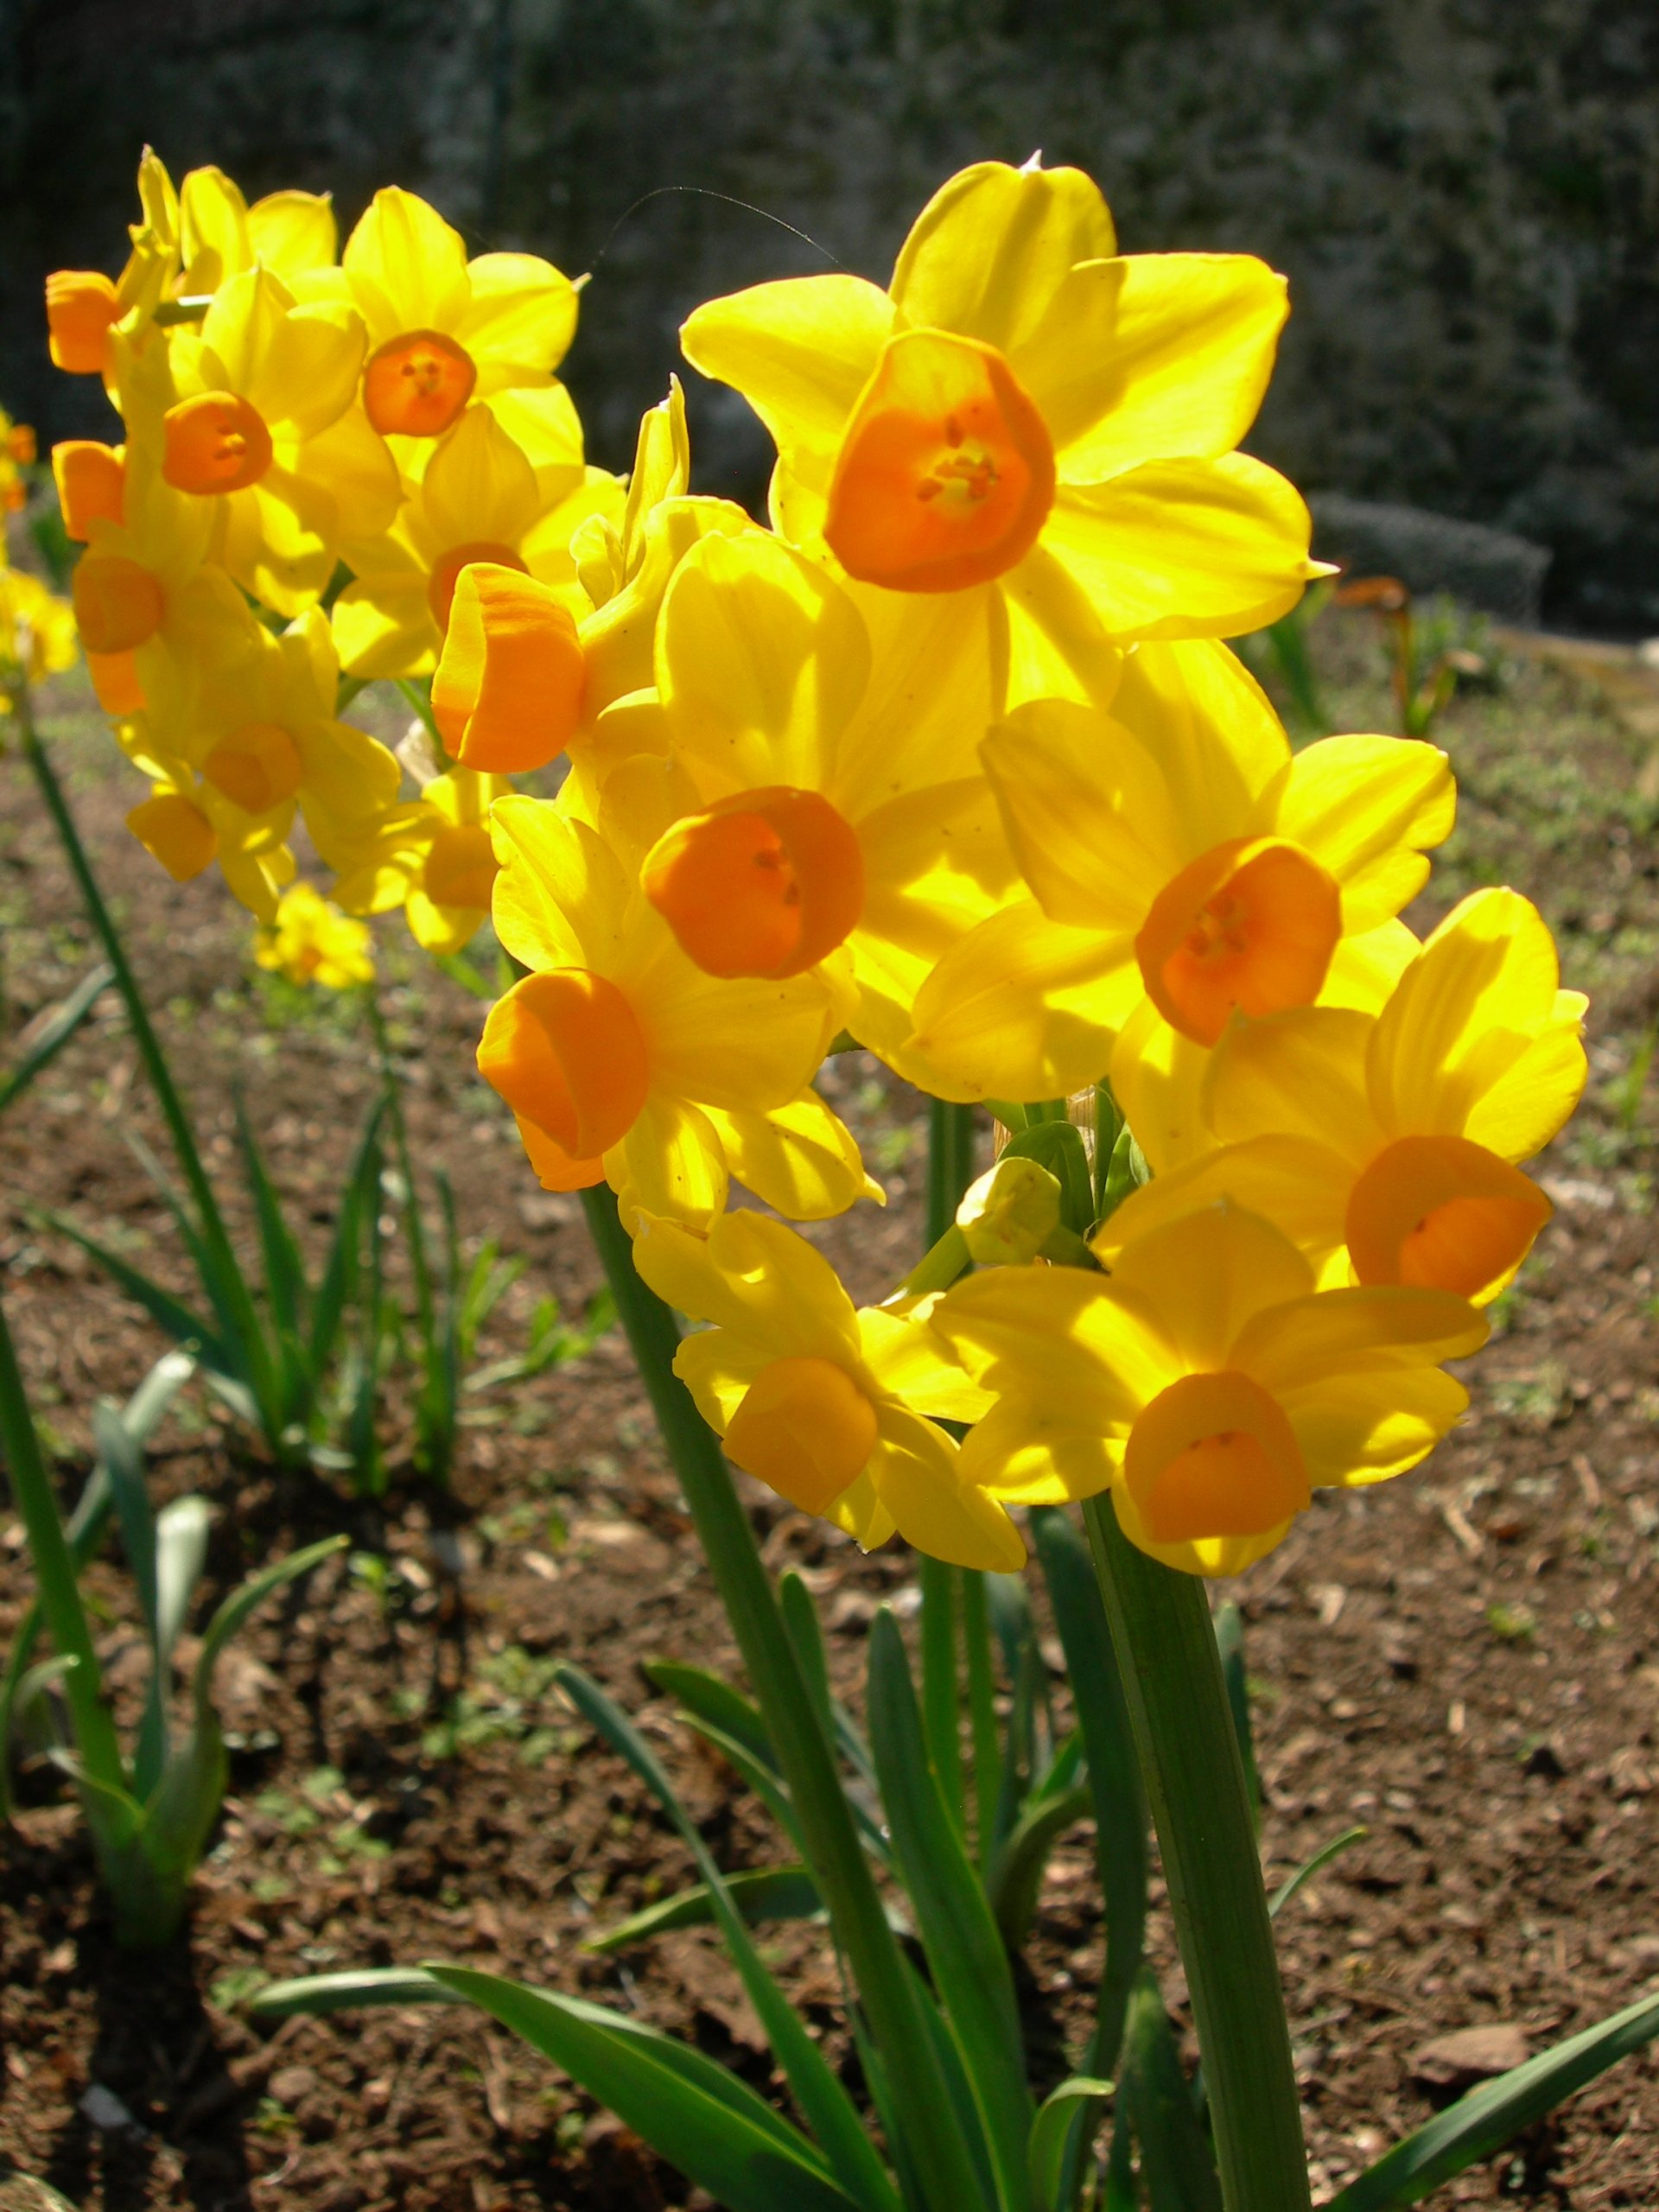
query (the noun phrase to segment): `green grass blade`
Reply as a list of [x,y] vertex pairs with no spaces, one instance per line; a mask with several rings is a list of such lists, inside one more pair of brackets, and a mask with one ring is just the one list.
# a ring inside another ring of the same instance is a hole
[[91,1258],[183,1349],[189,1348],[204,1368],[230,1381],[246,1383],[241,1368],[219,1332],[194,1311],[118,1255],[86,1234],[60,1215],[48,1212],[41,1217],[57,1233],[67,1238]]
[[[799,1865],[726,1874],[723,1883],[731,1902],[749,1926],[773,1921],[811,1918],[823,1913],[822,1898],[809,1869]],[[600,1935],[585,1938],[582,1949],[601,1956],[624,1949],[666,1932],[709,1924],[715,1917],[712,1892],[705,1884],[696,1884],[658,1901]]]
[[985,1576],[969,1571],[963,1576],[963,1611],[971,1737],[976,1853],[982,1871],[995,1847],[996,1809],[1001,1795],[1002,1761],[995,1712],[995,1675]]
[[333,1237],[321,1276],[310,1301],[309,1359],[314,1374],[322,1376],[332,1363],[345,1318],[354,1294],[359,1273],[362,1233],[368,1210],[378,1211],[381,1158],[378,1135],[386,1104],[383,1095],[372,1106],[358,1140],[340,1193]]
[[1088,1787],[1084,1786],[1030,1801],[1012,1832],[997,1850],[985,1878],[986,1893],[1007,1951],[1017,1955],[1028,1935],[1048,1858],[1055,1842],[1065,1830],[1094,1811],[1093,1799]]
[[1113,2082],[1098,2077],[1076,2075],[1058,2086],[1046,2099],[1033,2123],[1027,2145],[1027,2162],[1033,2196],[1040,2212],[1070,2212],[1071,2196],[1065,2190],[1068,2145],[1075,2129],[1096,2113],[1100,2101],[1115,2094]]
[[469,1999],[421,1968],[356,1969],[270,1983],[257,1993],[248,2004],[249,2014],[268,2019],[296,2016],[325,2017],[338,2012],[369,2007],[462,2004]]
[[3,1113],[71,1040],[114,976],[114,969],[106,963],[101,963],[53,1010],[46,1021],[37,1029],[26,1052],[17,1065],[0,1077],[0,1114]]
[[516,2033],[575,2081],[664,2158],[732,2212],[848,2212],[854,2201],[838,2187],[811,2145],[731,2072],[634,2019],[588,2003],[469,1969],[434,1966],[433,1975]]
[[1023,2203],[1026,2192],[1025,2152],[1033,2113],[1018,2011],[1007,1958],[990,1908],[927,1756],[921,1719],[898,1623],[885,1607],[876,1616],[871,1630],[868,1700],[872,1744],[895,1855],[938,1995],[960,2045],[997,2179],[1000,2202],[1009,2210]]
[[1201,2125],[1158,1985],[1150,1972],[1142,1971],[1133,1993],[1125,2026],[1123,2080],[1135,2136],[1140,2146],[1142,2172],[1150,2212],[1224,2212],[1221,2191],[1209,2139]]
[[159,1613],[156,1522],[145,1481],[143,1457],[115,1406],[105,1402],[95,1404],[91,1420],[94,1448],[109,1480],[128,1566],[154,1649],[159,1643]]
[[1491,2152],[1659,2033],[1659,1997],[1649,1996],[1477,2088],[1407,2137],[1332,2200],[1326,2212],[1394,2212],[1419,2202],[1445,2183]]
[[345,1548],[351,1540],[343,1534],[321,1541],[280,1560],[240,1586],[220,1604],[204,1634],[194,1677],[194,1693],[198,1706],[210,1705],[213,1671],[223,1649],[259,1606],[280,1587],[308,1572],[327,1557]]
[[238,1091],[233,1101],[237,1135],[246,1179],[254,1202],[269,1307],[279,1332],[298,1341],[304,1327],[308,1297],[304,1270],[298,1246],[284,1217],[282,1205]]
[[1303,1886],[1333,1859],[1370,1835],[1369,1827],[1359,1824],[1341,1834],[1325,1845],[1300,1866],[1283,1882],[1269,1901],[1268,1910],[1270,1917],[1276,1917]]
[[800,2112],[813,2133],[839,2184],[864,2212],[899,2212],[899,2200],[846,2092],[775,1980],[763,1963],[700,1831],[686,1812],[664,1768],[623,1713],[588,1677],[568,1664],[558,1669],[556,1678],[567,1695],[662,1805],[690,1851],[708,1891],[721,1934]]

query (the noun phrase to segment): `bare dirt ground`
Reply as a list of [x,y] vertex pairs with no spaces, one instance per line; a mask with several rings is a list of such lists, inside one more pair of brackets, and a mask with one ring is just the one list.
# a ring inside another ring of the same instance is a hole
[[[186,1394],[151,1455],[157,1496],[199,1491],[217,1508],[208,1600],[253,1561],[344,1526],[354,1547],[263,1618],[224,1669],[233,1789],[184,1936],[159,1959],[114,1950],[76,1816],[46,1770],[25,1771],[17,1825],[0,1836],[0,2155],[99,2212],[288,2206],[298,2212],[493,2212],[496,2207],[646,2208],[688,2202],[684,2183],[507,2036],[459,2010],[383,2012],[261,2028],[243,2010],[264,1978],[445,1956],[600,1996],[685,2035],[765,2088],[771,2076],[758,2026],[713,1939],[690,1933],[601,1960],[582,1941],[688,1878],[687,1857],[618,1762],[597,1752],[550,1686],[553,1664],[575,1657],[641,1717],[725,1866],[768,1864],[780,1849],[756,1802],[680,1732],[640,1668],[662,1655],[735,1669],[735,1655],[619,1337],[581,1363],[477,1398],[454,1497],[433,1497],[403,1469],[378,1503],[269,1467],[199,1393]],[[1440,728],[1464,783],[1462,815],[1419,925],[1478,882],[1510,880],[1535,895],[1562,936],[1568,978],[1594,993],[1591,1096],[1541,1167],[1559,1211],[1473,1371],[1471,1418],[1415,1476],[1318,1509],[1240,1588],[1268,1801],[1263,1856],[1274,1879],[1355,1821],[1371,1834],[1305,1891],[1279,1924],[1318,2194],[1328,2192],[1452,2092],[1424,2049],[1446,2031],[1488,2024],[1535,2050],[1659,1986],[1659,1354],[1654,1112],[1636,1069],[1659,1011],[1659,867],[1643,741],[1574,676],[1516,664],[1497,691],[1460,697]],[[366,1034],[352,1012],[276,990],[251,968],[245,923],[213,879],[175,888],[124,835],[121,815],[138,794],[73,688],[47,702],[76,809],[231,1191],[232,1086],[243,1087],[282,1185],[320,1241],[374,1078]],[[130,1392],[162,1346],[151,1327],[38,1216],[57,1207],[182,1288],[188,1279],[162,1204],[123,1139],[163,1140],[112,1001],[0,1125],[0,1267],[44,1432],[70,1498],[85,1476],[92,1400]],[[481,1357],[518,1351],[537,1297],[579,1314],[600,1282],[577,1208],[537,1191],[506,1120],[470,1071],[480,1004],[397,947],[385,963],[417,1153],[448,1168],[469,1243],[491,1236],[529,1266],[486,1332]],[[1559,2118],[1434,2201],[1648,2212],[1659,2200],[1659,2060],[1628,2060]],[[0,1050],[89,964],[88,933],[26,770],[0,759]],[[831,1079],[893,1202],[823,1236],[860,1292],[885,1289],[916,1247],[922,1161],[920,1102],[869,1061],[851,1059]],[[1027,2000],[1038,2049],[1080,2032],[1102,1956],[1086,1832],[1063,1843],[1041,1901]],[[849,1688],[874,1603],[911,1585],[901,1549],[872,1558],[754,1495],[771,1560],[808,1567]],[[1317,635],[1341,728],[1389,727],[1375,633],[1360,618],[1327,615]],[[769,1952],[834,2049],[843,2046],[833,1973],[814,1931],[776,1930]],[[135,1645],[128,1592],[112,1557],[92,1572],[113,1670]],[[30,1589],[21,1529],[0,1521],[0,1637]],[[1190,2025],[1165,1918],[1154,1944],[1179,2024]]]

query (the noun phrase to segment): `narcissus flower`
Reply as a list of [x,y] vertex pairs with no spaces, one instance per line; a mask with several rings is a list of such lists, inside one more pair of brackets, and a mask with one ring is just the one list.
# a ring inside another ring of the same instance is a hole
[[531,1163],[547,1188],[570,1190],[610,1181],[627,1217],[643,1211],[705,1229],[723,1209],[730,1176],[793,1218],[823,1218],[876,1192],[864,1176],[854,1140],[810,1085],[833,1026],[827,992],[812,976],[765,981],[713,980],[694,967],[639,887],[639,853],[622,823],[598,830],[565,816],[556,803],[515,796],[497,802],[492,819],[501,868],[493,906],[496,931],[505,949],[532,971],[492,1008],[479,1051],[480,1070],[513,1109]]
[[772,501],[777,527],[798,544],[828,547],[851,576],[900,593],[975,592],[1013,632],[1012,699],[1059,688],[1056,668],[1089,686],[1109,663],[1107,640],[1237,634],[1277,618],[1300,597],[1309,568],[1307,510],[1285,480],[1235,450],[1262,401],[1286,308],[1285,280],[1249,256],[1118,255],[1111,219],[1096,187],[1079,171],[1033,164],[1019,171],[991,162],[964,169],[935,194],[903,245],[888,291],[845,274],[767,283],[699,308],[681,332],[688,359],[747,397],[779,449]]
[[374,965],[372,933],[365,925],[345,915],[308,883],[296,882],[281,896],[273,922],[255,938],[254,957],[257,965],[298,984],[315,983],[333,990],[342,990],[373,981]]
[[164,297],[176,294],[181,267],[180,200],[162,162],[146,147],[137,174],[142,220],[129,228],[131,250],[118,281],[96,270],[60,270],[46,279],[46,304],[50,356],[54,365],[69,373],[100,375],[113,382],[118,332],[130,346]]
[[842,1019],[860,1041],[887,1056],[899,1053],[910,1028],[910,999],[933,962],[1016,886],[1012,863],[975,751],[993,706],[994,679],[982,633],[959,601],[912,601],[850,589],[768,534],[707,537],[683,556],[667,592],[658,631],[656,667],[664,739],[698,803],[664,828],[644,861],[644,887],[690,957],[711,976],[789,976],[823,963],[847,1000]]
[[460,767],[424,782],[418,799],[390,806],[362,834],[347,836],[330,851],[330,861],[340,871],[333,893],[343,910],[354,914],[383,913],[401,907],[411,934],[423,950],[440,956],[460,951],[487,918],[498,867],[488,824],[493,804],[512,788],[504,778]]
[[77,630],[73,608],[31,574],[9,568],[0,560],[0,697],[8,687],[20,681],[35,682],[72,667],[77,657]]
[[1552,1211],[1548,1198],[1516,1165],[1543,1148],[1573,1112],[1586,1080],[1581,995],[1560,990],[1555,948],[1538,912],[1514,891],[1487,889],[1465,900],[1432,935],[1377,1014],[1324,1007],[1273,1015],[1229,1032],[1211,1059],[1202,1093],[1205,1121],[1221,1147],[1154,1179],[1117,1210],[1096,1243],[1106,1255],[1173,1215],[1222,1195],[1270,1217],[1291,1235],[1328,1281],[1431,1286],[1484,1302],[1510,1279]]
[[1111,1490],[1121,1525],[1141,1548],[1172,1566],[1205,1574],[1236,1573],[1277,1544],[1317,1487],[1359,1485],[1396,1475],[1420,1461],[1465,1409],[1468,1394],[1440,1364],[1478,1349],[1487,1325],[1466,1301],[1444,1291],[1395,1286],[1316,1291],[1311,1264],[1278,1229],[1251,1212],[1221,1204],[1161,1224],[1113,1255],[1109,1277],[1071,1268],[995,1268],[958,1283],[934,1308],[931,1325],[997,1402],[963,1445],[963,1474],[1002,1498],[1052,1502]]
[[[392,522],[402,491],[391,453],[353,399],[365,342],[362,322],[350,308],[302,304],[275,271],[259,267],[230,279],[215,294],[199,330],[173,333],[166,359],[174,392],[160,425],[162,475],[175,490],[214,501],[214,554],[247,591],[282,613],[295,616],[321,596],[343,542],[370,539]],[[136,430],[143,401],[136,379],[127,411]]]
[[355,577],[335,603],[333,620],[346,671],[365,680],[431,671],[447,629],[457,581],[466,566],[480,562],[533,577],[556,588],[574,613],[585,612],[569,549],[573,532],[592,512],[620,512],[625,493],[617,480],[584,465],[578,454],[556,469],[538,471],[531,459],[484,406],[471,407],[432,455],[392,528],[377,539],[342,549]]
[[264,925],[274,922],[280,893],[294,878],[296,865],[286,842],[296,810],[290,798],[257,815],[236,805],[182,762],[149,744],[141,719],[121,726],[117,732],[130,760],[154,779],[150,796],[127,814],[126,827],[176,882],[193,881],[216,861],[230,892]]
[[1133,1085],[1147,1069],[1198,1070],[1236,1013],[1253,1018],[1323,1000],[1374,1004],[1379,965],[1389,981],[1414,942],[1392,918],[1427,879],[1426,849],[1448,834],[1456,798],[1446,756],[1429,744],[1370,734],[1328,738],[1293,754],[1284,731],[1258,687],[1224,645],[1203,640],[1141,646],[1127,660],[1110,715],[1064,699],[1028,702],[993,729],[981,753],[1032,899],[999,912],[945,956],[916,999],[916,1043],[974,1095],[1027,1099],[1067,1094],[1108,1073],[1147,1155],[1160,1167],[1178,1141]]
[[327,280],[328,290],[347,293],[368,330],[368,349],[363,372],[363,402],[370,423],[386,437],[430,440],[452,429],[469,403],[512,391],[546,389],[575,334],[578,288],[549,262],[524,253],[491,253],[468,261],[463,239],[428,203],[400,188],[379,191],[346,241],[340,270]]
[[683,1339],[674,1363],[732,1460],[804,1511],[825,1516],[869,1549],[897,1533],[930,1555],[965,1567],[1013,1573],[1024,1565],[1025,1546],[1004,1509],[983,1491],[963,1483],[957,1446],[938,1421],[976,1419],[988,1402],[944,1355],[919,1318],[889,1308],[855,1308],[829,1262],[790,1229],[745,1211],[723,1216],[704,1239],[648,1215],[639,1224],[634,1262],[650,1287],[688,1316],[716,1325]]

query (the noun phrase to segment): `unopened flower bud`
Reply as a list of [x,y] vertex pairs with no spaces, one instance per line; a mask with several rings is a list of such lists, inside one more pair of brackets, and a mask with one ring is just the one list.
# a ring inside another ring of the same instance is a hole
[[981,1265],[1025,1264],[1033,1260],[1061,1223],[1061,1191],[1057,1179],[1033,1159],[1008,1153],[968,1189],[956,1216],[974,1261]]

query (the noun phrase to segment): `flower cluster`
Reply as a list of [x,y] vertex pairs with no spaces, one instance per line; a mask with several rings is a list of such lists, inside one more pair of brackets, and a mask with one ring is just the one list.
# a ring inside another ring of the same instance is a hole
[[[216,171],[172,189],[151,161],[132,260],[119,281],[54,278],[54,348],[67,366],[105,375],[129,443],[54,455],[83,558],[75,597],[102,694],[156,788],[133,827],[176,874],[218,861],[240,897],[270,916],[297,805],[349,912],[403,906],[423,944],[463,944],[486,911],[522,977],[490,1010],[478,1057],[548,1188],[613,1187],[645,1281],[697,1322],[678,1367],[734,1462],[870,1545],[896,1531],[944,1560],[1006,1569],[1024,1557],[1010,1506],[1110,1491],[1135,1541],[1191,1572],[1233,1572],[1276,1542],[1317,1486],[1379,1480],[1420,1460],[1467,1402],[1446,1363],[1469,1353],[1549,1209],[1520,1168],[1570,1113],[1585,1077],[1579,1017],[1540,917],[1514,892],[1480,893],[1421,944],[1402,918],[1454,815],[1449,766],[1427,742],[1353,734],[1293,750],[1267,699],[1224,642],[1280,617],[1316,572],[1299,495],[1238,447],[1262,400],[1287,306],[1284,280],[1244,255],[1120,255],[1102,196],[1080,172],[981,163],[948,182],[912,227],[887,290],[841,274],[765,284],[698,308],[682,333],[687,359],[747,397],[777,444],[768,524],[693,493],[679,390],[646,416],[626,483],[586,467],[574,410],[551,372],[574,329],[576,289],[544,262],[465,250],[423,202],[383,192],[334,263],[327,206],[288,194],[249,210]],[[966,1278],[857,1310],[825,1259],[792,1229],[882,1196],[813,1079],[836,1041],[862,1046],[935,1097],[994,1112],[1097,1090],[1125,1117],[1144,1176],[1126,1202],[1057,1240],[1027,1166],[1004,1195],[972,1193],[957,1236]],[[334,717],[340,674],[429,683],[438,771],[406,798],[395,760]],[[512,788],[563,756],[552,797]],[[734,1182],[781,1217],[728,1210]]]
[[[10,712],[12,693],[22,683],[35,682],[73,666],[78,656],[73,609],[31,572],[11,567],[0,524],[0,719]],[[0,409],[0,516],[22,510],[28,498],[28,474],[36,461],[36,436],[29,425],[16,423]]]

